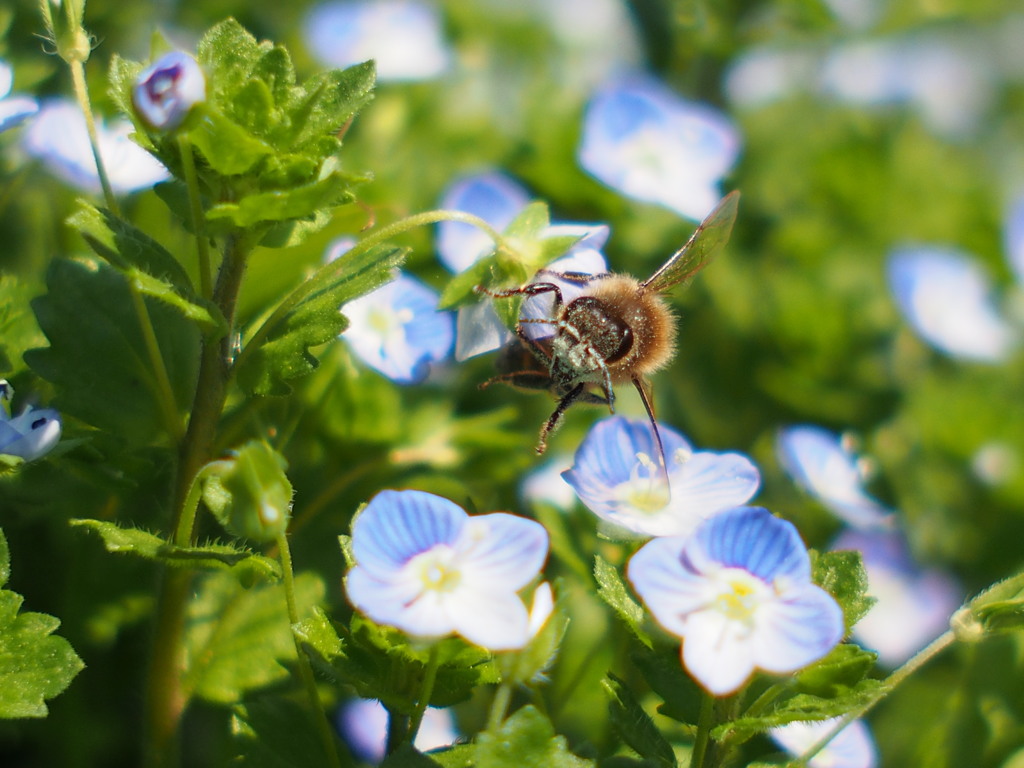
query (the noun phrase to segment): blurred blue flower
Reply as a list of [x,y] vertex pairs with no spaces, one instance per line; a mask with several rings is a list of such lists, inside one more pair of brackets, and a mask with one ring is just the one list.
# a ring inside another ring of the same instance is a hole
[[545,503],[563,511],[570,508],[576,503],[576,496],[572,488],[563,477],[563,473],[572,466],[572,457],[566,454],[562,454],[550,459],[525,475],[520,485],[520,495],[526,503]]
[[368,294],[345,304],[342,310],[351,323],[341,336],[364,362],[392,380],[403,384],[420,383],[428,375],[431,364],[444,360],[451,352],[454,341],[454,327],[452,313],[438,311],[438,294],[417,279],[400,272],[395,280]]
[[62,426],[59,413],[52,409],[38,409],[28,406],[16,417],[10,416],[9,403],[13,396],[13,389],[6,380],[0,380],[0,455],[20,457],[26,462],[39,458],[50,452],[59,441],[61,436]]
[[832,550],[855,550],[861,553],[868,580],[868,594],[878,600],[854,628],[853,636],[861,645],[878,653],[880,663],[889,667],[898,667],[947,629],[951,615],[961,604],[964,594],[961,587],[949,575],[938,569],[922,569],[914,562],[904,537],[899,532],[855,531],[848,530],[838,536],[831,546]]
[[891,253],[888,268],[890,285],[900,310],[921,337],[937,349],[951,356],[982,362],[1001,362],[1007,358],[1017,341],[1013,330],[1000,315],[993,303],[988,276],[974,260],[960,251],[950,248],[931,246],[898,249]]
[[13,84],[13,70],[7,62],[0,60],[0,133],[19,124],[24,120],[38,111],[38,104],[35,99],[27,97],[10,95]]
[[[344,741],[358,759],[376,765],[384,760],[386,748],[388,721],[388,713],[380,701],[371,699],[350,699],[340,706],[336,714],[336,725]],[[450,709],[444,708],[427,707],[413,745],[422,752],[449,746],[457,740],[459,735]]]
[[1024,193],[1014,198],[1008,208],[1004,221],[1004,250],[1007,261],[1016,279],[1018,286],[1024,287]]
[[328,2],[312,7],[303,24],[304,34],[311,53],[326,66],[343,68],[371,59],[375,60],[377,81],[412,81],[429,79],[438,76],[450,66],[450,55],[443,35],[441,19],[433,5],[412,0],[370,0],[347,2]]
[[665,451],[669,488],[665,486],[665,475],[660,468],[657,446],[649,421],[614,416],[600,421],[593,426],[576,452],[573,467],[562,474],[585,505],[607,524],[606,533],[620,537],[675,536],[688,535],[704,520],[747,501],[756,493],[760,483],[759,471],[745,456],[735,453],[696,452],[681,434],[672,429],[659,425]]
[[892,513],[867,494],[863,488],[865,478],[856,456],[847,448],[842,438],[822,428],[811,425],[798,425],[778,430],[776,441],[776,450],[781,466],[799,486],[817,499],[841,520],[856,528],[887,528],[892,526]]
[[[863,721],[858,719],[846,726],[814,757],[807,764],[808,768],[875,768],[878,761],[877,751],[869,729]],[[827,720],[808,722],[794,722],[770,729],[768,733],[776,743],[794,757],[799,757],[830,732],[840,718],[832,718]]]
[[[352,552],[356,564],[348,573],[345,584],[350,603],[377,623],[397,628],[417,638],[440,638],[455,632],[467,640],[492,651],[520,649],[532,638],[535,627],[519,592],[538,576],[548,553],[548,536],[543,526],[531,520],[500,512],[471,517],[449,500],[422,491],[383,491],[373,498],[352,523]],[[539,611],[545,603],[540,595]]]
[[639,77],[614,82],[597,91],[586,109],[578,158],[583,169],[608,186],[633,199],[661,204],[693,220],[702,220],[722,198],[720,182],[733,166],[739,153],[740,139],[736,128],[727,117],[708,106],[687,101],[653,78]]
[[682,660],[686,669],[707,691],[719,697],[737,691],[756,669],[779,674],[791,673],[825,656],[842,639],[844,628],[842,609],[828,593],[811,582],[810,558],[794,526],[757,507],[739,507],[721,513],[702,523],[692,536],[656,538],[643,546],[629,561],[626,574],[651,613],[666,631],[683,639]]
[[[58,99],[44,103],[39,113],[26,129],[23,139],[26,152],[40,159],[52,173],[79,189],[95,193],[100,192],[100,184],[84,118],[78,106],[70,100]],[[168,171],[156,159],[129,138],[134,129],[128,120],[117,119],[108,126],[97,119],[99,149],[114,193],[126,193],[150,187],[168,178]]]
[[[525,188],[507,175],[496,172],[485,172],[457,180],[444,193],[440,206],[443,210],[458,210],[478,216],[499,231],[503,231],[531,200]],[[460,361],[497,349],[512,339],[512,333],[502,324],[489,301],[482,301],[462,308],[458,311],[455,358]],[[608,226],[564,223],[549,226],[542,236],[571,236],[580,238],[565,255],[547,267],[552,271],[569,271],[593,274],[607,271],[606,261],[600,251],[609,236]],[[453,272],[461,272],[494,250],[494,244],[488,236],[477,228],[465,223],[446,221],[438,224],[437,249],[440,261]],[[550,294],[529,298],[522,304],[522,317],[550,317],[553,298]],[[558,282],[564,289],[563,297],[568,301],[582,290],[580,283],[568,283],[546,274],[533,279]],[[546,329],[535,324],[526,332],[536,337],[547,333]]]
[[133,105],[146,123],[158,130],[169,131],[179,126],[187,116],[194,105],[206,99],[206,82],[202,69],[193,57],[181,51],[172,51],[162,56],[139,74],[132,90]]

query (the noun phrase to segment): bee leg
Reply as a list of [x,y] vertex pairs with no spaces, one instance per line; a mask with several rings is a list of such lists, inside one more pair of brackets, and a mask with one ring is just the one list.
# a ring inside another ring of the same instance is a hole
[[496,383],[504,383],[516,388],[532,390],[546,390],[550,388],[551,384],[550,376],[543,372],[523,370],[499,374],[479,384],[479,389],[485,389]]
[[562,295],[559,286],[553,283],[539,282],[541,283],[532,283],[516,288],[497,291],[493,291],[481,285],[475,286],[474,291],[495,298],[509,298],[515,296],[522,295],[528,297],[550,292],[554,294],[554,304],[556,308],[560,307],[563,303]]
[[537,454],[542,454],[546,451],[548,437],[559,425],[566,410],[575,402],[584,396],[585,383],[580,383],[561,398],[555,410],[541,429],[540,434],[539,442],[536,448]]

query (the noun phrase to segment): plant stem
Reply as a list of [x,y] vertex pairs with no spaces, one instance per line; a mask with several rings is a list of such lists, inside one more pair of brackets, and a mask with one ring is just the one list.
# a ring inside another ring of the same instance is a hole
[[127,281],[130,295],[139,323],[147,356],[155,379],[156,398],[160,404],[168,433],[175,444],[179,443],[183,434],[182,422],[178,414],[177,402],[169,376],[144,298],[131,275],[127,275]]
[[329,764],[333,768],[341,768],[335,738],[319,697],[314,676],[307,657],[293,628],[299,621],[298,609],[295,595],[293,565],[286,532],[277,535],[277,543],[283,576],[283,581],[290,625],[293,627],[291,633],[297,655],[299,672],[317,723],[318,730]]
[[489,733],[496,734],[499,728],[504,720],[511,700],[512,690],[511,686],[504,682],[499,685],[492,702],[486,729]]
[[68,62],[72,80],[74,93],[85,119],[87,131],[98,174],[99,179],[107,207],[114,215],[120,217],[119,207],[115,197],[99,150],[98,135],[88,93],[85,76],[84,62],[79,60],[73,60]]
[[241,368],[251,351],[258,349],[264,339],[284,318],[289,312],[336,274],[345,269],[344,257],[354,257],[387,240],[418,227],[445,221],[463,222],[480,228],[492,238],[499,249],[505,248],[503,237],[485,221],[474,215],[458,211],[437,210],[416,214],[379,229],[360,241],[340,259],[321,268],[316,275],[302,283],[289,293],[249,339],[236,360],[236,368]]
[[211,298],[213,290],[210,253],[205,230],[205,218],[202,207],[200,192],[191,143],[185,134],[179,134],[177,141],[187,188],[190,208],[190,217],[196,241],[201,295],[207,299]]
[[703,691],[698,719],[698,725],[689,768],[703,768],[710,740],[710,734],[714,721],[715,698]]
[[[153,768],[176,765],[177,761],[176,732],[188,698],[181,688],[181,675],[184,665],[182,642],[191,574],[185,569],[166,569],[163,576],[158,599],[144,721],[145,763]],[[226,401],[230,368],[228,353],[230,330],[222,339],[204,339],[196,388],[188,427],[180,446],[176,482],[173,492],[173,515],[171,526],[175,543],[184,546],[192,542],[194,515],[187,511],[196,491],[196,478],[203,465],[211,458],[217,426]],[[213,297],[229,328],[233,328],[235,308],[251,240],[237,233],[228,240]]]
[[439,664],[439,652],[438,645],[434,644],[431,648],[429,659],[425,670],[423,682],[418,700],[410,722],[407,739],[410,744],[414,742],[423,719],[424,714],[432,695]]
[[826,746],[841,731],[856,719],[863,716],[894,689],[930,660],[955,642],[956,637],[951,629],[936,639],[896,670],[886,679],[885,683],[868,703],[842,716],[827,733],[800,756],[798,762],[805,765]]

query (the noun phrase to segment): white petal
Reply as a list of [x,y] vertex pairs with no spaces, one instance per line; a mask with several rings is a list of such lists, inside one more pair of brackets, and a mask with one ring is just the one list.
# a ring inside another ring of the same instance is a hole
[[530,640],[528,612],[523,602],[514,592],[475,588],[475,585],[468,584],[463,588],[445,596],[445,608],[456,631],[464,638],[489,650],[496,651],[522,648]]
[[690,674],[711,693],[717,696],[733,693],[749,678],[754,669],[754,650],[751,639],[745,627],[741,623],[733,621],[717,610],[706,610],[691,614],[687,622],[687,631],[682,650],[683,663]]
[[491,513],[470,518],[459,541],[453,546],[459,554],[459,563],[464,576],[481,589],[517,591],[535,578],[546,560],[548,549],[548,537],[546,529],[535,521],[505,513]]

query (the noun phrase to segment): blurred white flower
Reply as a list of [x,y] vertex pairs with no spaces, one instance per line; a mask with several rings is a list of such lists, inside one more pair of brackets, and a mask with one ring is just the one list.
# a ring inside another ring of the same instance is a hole
[[749,49],[734,60],[726,76],[725,89],[731,102],[745,108],[754,108],[779,101],[806,90],[815,77],[819,66],[818,56],[810,50],[790,49],[763,46]]
[[[808,768],[875,768],[878,762],[877,751],[869,729],[863,721],[858,719],[853,721],[832,738],[826,746],[807,763]],[[839,718],[833,718],[828,720],[808,722],[794,722],[770,729],[769,734],[776,743],[794,757],[798,757],[814,745],[834,727]]]
[[842,438],[822,428],[811,425],[798,425],[779,430],[776,439],[777,454],[782,467],[799,486],[815,497],[841,520],[856,528],[886,528],[891,526],[892,514],[863,490],[864,477],[856,456],[845,446]]
[[929,246],[897,248],[890,256],[888,268],[890,285],[898,305],[908,321],[923,339],[939,350],[949,355],[981,362],[1002,362],[1010,354],[1017,341],[1014,331],[1001,316],[994,305],[988,276],[976,262],[961,251],[949,247]]
[[548,504],[560,510],[570,509],[576,502],[575,492],[561,474],[572,466],[572,456],[564,454],[550,459],[525,475],[520,485],[520,495],[527,502]]
[[740,146],[739,132],[726,116],[709,106],[686,100],[658,81],[649,77],[635,77],[610,83],[595,93],[586,110],[578,156],[581,167],[604,184],[631,198],[663,205],[690,219],[701,221],[722,198],[720,184],[737,159]]
[[[352,699],[343,703],[336,713],[336,727],[344,740],[358,759],[374,764],[382,762],[385,756],[388,722],[388,714],[381,702],[370,699]],[[459,737],[450,709],[427,707],[414,743],[416,749],[423,752],[448,746],[454,743]]]
[[962,602],[962,590],[953,578],[938,569],[921,570],[913,561],[906,543],[901,534],[894,532],[873,532],[849,530],[839,535],[831,546],[831,550],[856,550],[861,552],[868,579],[868,594],[878,600],[853,629],[853,637],[863,646],[878,653],[880,663],[889,667],[899,666],[947,629],[950,617]]
[[0,60],[0,133],[19,124],[24,120],[38,111],[38,104],[35,99],[27,97],[10,95],[13,84],[13,70],[7,62]]
[[[26,129],[23,139],[26,152],[40,159],[51,172],[77,188],[97,194],[101,189],[84,117],[76,104],[69,100],[59,99],[44,103],[39,113]],[[129,138],[134,129],[129,121],[119,118],[106,125],[97,119],[99,149],[114,193],[126,193],[150,187],[168,178],[168,171],[156,159]]]
[[371,59],[375,60],[378,81],[413,81],[433,78],[443,73],[449,66],[450,56],[443,34],[441,17],[432,5],[411,0],[359,0],[350,2],[329,2],[314,6],[305,18],[303,29],[310,51],[321,63],[333,67],[346,67]]

